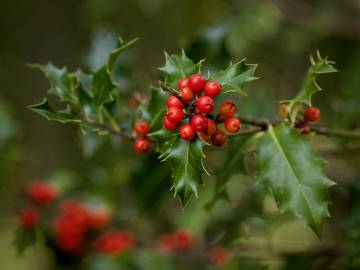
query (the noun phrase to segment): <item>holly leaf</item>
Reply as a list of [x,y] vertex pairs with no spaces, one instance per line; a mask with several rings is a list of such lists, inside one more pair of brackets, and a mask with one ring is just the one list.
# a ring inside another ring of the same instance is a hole
[[18,256],[19,255],[21,255],[29,246],[34,245],[37,239],[36,232],[35,230],[27,230],[17,229],[15,232],[14,239],[14,243],[17,249]]
[[194,141],[187,141],[177,138],[172,145],[171,145],[164,151],[160,157],[162,161],[169,161],[172,167],[172,174],[174,181],[172,188],[175,192],[175,196],[179,195],[183,207],[193,194],[197,197],[198,186],[202,181],[202,175],[204,171],[203,163],[203,159],[205,156],[203,152],[204,142],[198,138]]
[[257,156],[256,155],[260,183],[264,183],[272,192],[282,212],[288,211],[292,213],[312,228],[317,235],[320,235],[325,217],[329,217],[328,206],[329,201],[328,194],[328,188],[335,184],[325,176],[323,172],[323,168],[325,163],[314,150],[309,140],[309,136],[302,135],[296,130],[288,127],[283,124],[274,128],[270,126],[268,131],[259,139],[256,150]]
[[195,73],[200,72],[200,68],[202,61],[196,64],[190,59],[186,55],[183,49],[180,55],[170,55],[165,52],[165,65],[159,69],[165,74],[165,83],[176,89],[177,85],[179,79],[187,77]]
[[103,66],[103,67],[96,71],[93,75],[93,83],[91,89],[91,91],[93,95],[93,101],[95,106],[98,107],[102,106],[105,103],[109,102],[113,100],[112,93],[112,92],[115,88],[115,86],[112,82],[110,78],[110,75],[107,73],[106,66]]
[[118,45],[118,47],[109,54],[111,55],[109,55],[106,67],[106,70],[112,81],[115,85],[115,80],[113,79],[114,67],[120,56],[123,51],[127,48],[134,44],[138,39],[138,38],[133,39],[129,41],[125,41],[121,39],[123,38],[119,38]]
[[68,73],[66,68],[59,69],[55,67],[51,62],[46,65],[35,64],[33,65],[29,65],[29,67],[40,69],[45,75],[48,79],[50,83],[49,93],[59,97],[61,101],[65,101],[70,102],[74,104],[78,104],[78,99],[76,91],[77,87],[77,83],[76,78],[73,74]]
[[319,75],[324,74],[338,72],[334,67],[335,62],[331,61],[326,58],[322,58],[318,50],[316,56],[316,57],[311,56],[310,59],[311,65],[306,75],[302,86],[299,92],[292,102],[302,102],[310,106],[311,106],[311,98],[313,94],[319,91],[324,90],[317,84],[316,80]]
[[56,121],[62,123],[80,123],[81,121],[82,120],[78,119],[76,115],[72,113],[69,106],[64,110],[56,111],[54,110],[45,98],[42,102],[34,105],[29,106],[29,109],[41,115],[50,121]]
[[214,80],[222,84],[222,93],[235,92],[240,93],[246,95],[246,94],[243,90],[246,84],[257,79],[258,78],[253,76],[258,65],[254,64],[247,64],[244,59],[239,62],[235,64],[230,63],[230,64],[226,69],[221,71],[217,73],[211,74],[209,79]]
[[168,95],[163,91],[159,88],[152,87],[150,90],[151,92],[150,101],[147,109],[151,120],[150,125],[152,130],[157,130],[162,128],[162,121],[166,111],[166,106],[165,106]]

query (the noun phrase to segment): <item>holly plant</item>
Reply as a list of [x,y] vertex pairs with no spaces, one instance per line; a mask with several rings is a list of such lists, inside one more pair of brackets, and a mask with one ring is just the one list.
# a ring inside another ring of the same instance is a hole
[[[332,61],[322,57],[318,51],[310,60],[310,66],[303,83],[295,97],[279,102],[279,119],[258,119],[245,117],[239,114],[237,109],[248,100],[247,94],[254,81],[258,79],[256,72],[257,65],[247,63],[245,59],[231,63],[218,71],[203,69],[204,60],[196,63],[189,58],[184,51],[174,55],[165,54],[165,63],[159,70],[159,80],[148,87],[148,95],[134,93],[129,107],[124,109],[119,94],[122,88],[121,82],[116,80],[115,67],[122,60],[121,55],[135,40],[126,42],[119,38],[118,46],[109,56],[105,65],[88,73],[79,69],[71,73],[65,68],[58,68],[51,64],[30,66],[43,72],[50,84],[49,94],[59,98],[59,109],[52,105],[47,98],[37,104],[30,106],[31,110],[43,116],[49,120],[78,126],[84,133],[92,133],[100,136],[115,135],[126,144],[133,144],[134,152],[141,155],[151,151],[158,153],[159,162],[157,166],[163,166],[163,161],[172,167],[171,192],[180,199],[182,207],[186,207],[190,198],[198,196],[200,186],[204,184],[203,178],[207,173],[216,183],[216,197],[227,197],[225,186],[232,175],[240,171],[254,179],[253,185],[261,185],[273,196],[281,212],[293,214],[320,236],[325,219],[329,216],[328,206],[329,202],[328,190],[334,183],[324,175],[325,161],[317,152],[311,143],[315,136],[340,136],[359,139],[359,133],[328,128],[318,123],[321,112],[312,104],[312,96],[322,90],[316,81],[320,75],[337,72]],[[223,151],[224,161],[218,171],[207,167],[207,156],[211,156],[212,151]]]

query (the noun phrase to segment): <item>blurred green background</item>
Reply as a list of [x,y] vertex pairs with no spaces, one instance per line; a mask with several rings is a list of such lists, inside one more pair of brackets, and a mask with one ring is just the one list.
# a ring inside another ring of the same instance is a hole
[[[322,122],[332,127],[355,128],[360,126],[360,0],[274,0],[254,1],[235,0],[231,1],[209,0],[190,1],[156,0],[111,0],[47,1],[43,0],[19,1],[1,0],[0,31],[1,35],[0,50],[0,148],[1,152],[0,163],[1,184],[0,197],[0,269],[47,269],[47,256],[32,256],[30,252],[43,253],[34,248],[18,260],[11,246],[14,215],[21,204],[20,189],[30,180],[36,178],[44,179],[54,175],[77,180],[78,187],[84,186],[90,190],[99,190],[103,186],[106,191],[131,179],[135,184],[147,175],[135,175],[136,167],[158,165],[154,156],[130,161],[120,153],[131,151],[130,147],[112,149],[109,143],[100,149],[98,153],[84,157],[84,141],[73,126],[49,122],[31,112],[26,106],[39,102],[45,94],[48,84],[42,74],[27,67],[26,63],[46,63],[50,61],[59,67],[65,66],[74,71],[79,67],[88,70],[99,66],[108,52],[115,46],[116,36],[121,35],[124,39],[140,38],[135,48],[131,50],[124,65],[124,91],[146,91],[148,84],[156,82],[158,72],[157,68],[163,64],[163,52],[177,53],[183,47],[194,60],[207,58],[207,68],[224,67],[231,60],[240,60],[246,57],[249,63],[259,63],[257,74],[262,79],[250,86],[249,97],[241,101],[240,111],[245,115],[273,118],[277,115],[278,101],[293,97],[299,87],[309,64],[309,56],[319,49],[322,55],[337,62],[336,66],[341,72],[320,78],[319,84],[326,90],[315,96],[314,104],[322,109]],[[354,244],[360,250],[354,239],[347,242],[343,226],[347,217],[356,227],[360,220],[352,220],[351,212],[356,190],[353,186],[359,178],[359,144],[338,140],[320,138],[315,145],[328,161],[327,176],[340,184],[332,190],[332,218],[328,223],[327,241],[340,241],[341,245]],[[196,216],[195,230],[207,221],[202,210],[193,210],[201,207],[205,202],[199,202],[184,213],[180,213],[180,224],[187,221],[189,216]],[[309,244],[319,241],[299,224],[286,223],[295,234],[303,233],[307,235]],[[157,171],[148,179],[166,179],[169,171],[165,168]],[[281,232],[276,231],[271,236],[281,250]],[[137,195],[144,200],[138,204],[147,205],[145,189]],[[172,201],[172,194],[166,193],[165,197],[177,210],[178,205]],[[122,210],[131,212],[130,206],[125,203]],[[99,143],[88,138],[87,146]],[[107,180],[102,184],[97,183],[102,177]],[[355,232],[359,244],[360,234]]]

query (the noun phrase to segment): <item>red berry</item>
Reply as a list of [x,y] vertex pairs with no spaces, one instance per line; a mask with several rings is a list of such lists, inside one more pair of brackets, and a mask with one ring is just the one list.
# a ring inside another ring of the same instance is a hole
[[191,232],[187,230],[183,229],[178,229],[174,234],[176,249],[180,251],[184,251],[188,250],[192,247],[193,239]]
[[111,213],[109,209],[107,208],[90,208],[86,211],[88,211],[88,226],[92,229],[97,230],[105,228],[110,222],[111,218]]
[[167,106],[170,107],[178,107],[179,109],[183,109],[184,107],[184,105],[182,103],[180,99],[173,95],[171,97],[170,95],[168,99],[167,100]]
[[228,262],[229,258],[228,252],[222,247],[218,246],[219,247],[213,247],[209,252],[209,257],[212,264],[219,266],[223,266]]
[[200,95],[205,85],[206,81],[206,79],[200,74],[193,74],[190,78],[189,87],[190,85],[191,90],[199,95]]
[[159,250],[164,253],[169,253],[173,252],[176,248],[176,242],[175,235],[173,234],[168,234],[170,233],[161,235],[156,244]]
[[227,141],[228,138],[225,132],[219,129],[217,129],[217,131],[211,137],[211,141],[214,145],[219,146],[220,146],[224,145]]
[[145,138],[137,138],[134,143],[134,150],[138,153],[145,153],[149,151],[150,147],[150,143],[149,139]]
[[228,100],[224,100],[221,105],[219,111],[221,115],[227,117],[231,117],[236,113],[237,109],[237,107],[235,103],[231,100],[227,99]]
[[209,119],[206,120],[208,121],[206,133],[210,136],[214,134],[215,134],[216,130],[217,130],[217,126],[215,122],[213,120]]
[[130,232],[126,230],[121,230],[123,231],[108,232],[101,235],[96,239],[95,238],[94,244],[95,250],[100,253],[109,254],[114,255],[114,254],[118,255],[125,252],[133,247],[135,243],[133,234]]
[[40,204],[41,205],[48,205],[54,201],[58,195],[58,194],[57,190],[55,186],[49,182],[43,181],[34,181],[30,183],[30,184],[27,188],[27,193],[28,197],[36,203]]
[[189,140],[189,141],[193,139],[195,135],[195,131],[190,124],[187,124],[183,125],[180,129],[180,137],[184,139],[185,140]]
[[206,130],[207,128],[208,122],[207,118],[200,114],[196,114],[192,119],[191,121],[191,125],[194,130],[197,131],[201,132]]
[[309,126],[307,125],[301,128],[301,134],[305,135],[309,133],[311,130]]
[[320,118],[320,110],[318,108],[314,107],[310,107],[305,111],[304,116],[304,118],[308,121],[313,122],[318,121]]
[[139,121],[135,123],[134,127],[134,131],[135,131],[137,135],[142,136],[148,134],[150,130],[150,124],[146,121]]
[[179,123],[176,124],[169,121],[167,117],[168,116],[165,116],[163,121],[163,125],[167,130],[172,131],[176,130],[179,124]]
[[307,122],[305,121],[299,121],[301,122],[296,122],[295,124],[295,128],[296,128],[300,129],[305,127],[306,125],[307,127]]
[[181,109],[177,107],[172,107],[168,108],[166,116],[169,121],[175,124],[179,123],[180,122],[184,119],[185,115],[182,109]]
[[215,81],[210,81],[206,83],[205,88],[205,94],[208,96],[215,96],[219,94],[221,92],[222,88],[221,84]]
[[187,87],[191,86],[189,85],[190,79],[188,78],[183,78],[179,80],[178,83],[178,89],[182,89],[186,87]]
[[226,129],[226,130],[232,133],[234,133],[238,131],[240,129],[241,123],[239,119],[235,117],[231,117],[225,120],[224,125]]
[[215,104],[214,99],[208,96],[203,96],[199,98],[196,103],[196,106],[199,111],[203,113],[211,113],[214,108]]
[[204,141],[210,143],[210,138],[208,134],[204,132],[197,132],[198,136]]
[[37,209],[35,208],[29,207],[22,210],[19,215],[19,220],[21,228],[26,229],[32,229],[39,223],[40,215]]
[[194,95],[194,94],[190,87],[185,87],[180,90],[180,95],[183,100],[187,101],[191,101],[193,99]]

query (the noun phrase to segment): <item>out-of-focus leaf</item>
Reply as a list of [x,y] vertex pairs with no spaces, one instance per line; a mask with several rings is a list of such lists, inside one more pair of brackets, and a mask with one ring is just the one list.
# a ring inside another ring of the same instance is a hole
[[35,112],[43,116],[50,121],[56,121],[62,123],[80,123],[81,121],[79,118],[70,111],[69,106],[67,109],[59,111],[55,111],[50,105],[46,99],[45,98],[42,102],[34,105],[29,106],[30,109]]
[[201,63],[196,64],[190,59],[186,55],[183,49],[180,55],[170,55],[165,52],[165,65],[159,69],[165,74],[165,82],[172,87],[177,89],[177,84],[179,79],[189,76],[200,71],[200,67]]
[[40,69],[45,75],[48,79],[50,83],[51,88],[49,89],[49,93],[59,97],[61,101],[65,101],[70,102],[76,104],[78,101],[76,90],[77,86],[76,83],[76,79],[73,75],[68,73],[66,68],[59,69],[55,67],[52,63],[45,65],[35,64],[33,65],[29,65],[30,67]]
[[203,148],[205,144],[202,140],[198,139],[194,141],[187,141],[177,138],[173,144],[164,152],[162,153],[160,157],[162,161],[170,161],[172,168],[172,174],[174,181],[172,188],[175,192],[175,195],[179,196],[184,206],[193,194],[197,197],[198,185],[202,183],[202,177],[204,170],[203,163],[203,159],[205,156],[203,152]]
[[242,94],[246,94],[243,89],[247,83],[257,79],[254,75],[257,65],[255,64],[246,64],[245,59],[235,64],[230,63],[230,65],[224,70],[214,74],[210,74],[210,79],[218,82],[222,84],[222,93],[233,92],[237,92]]
[[36,231],[34,230],[27,230],[17,229],[15,232],[15,234],[14,243],[17,249],[18,254],[20,255],[30,246],[35,244],[37,238],[36,235]]
[[272,192],[282,212],[289,211],[291,212],[309,226],[319,235],[321,231],[325,218],[329,216],[328,207],[328,188],[334,183],[325,176],[323,172],[324,162],[314,150],[309,140],[309,136],[303,136],[296,130],[283,125],[280,125],[274,128],[270,127],[268,131],[260,138],[256,149],[258,166],[259,180],[267,186]]
[[93,78],[93,82],[91,90],[93,94],[94,105],[98,107],[102,106],[105,103],[109,102],[113,100],[112,93],[112,92],[115,88],[115,86],[112,82],[109,75],[106,70],[106,66],[104,66],[94,73]]

